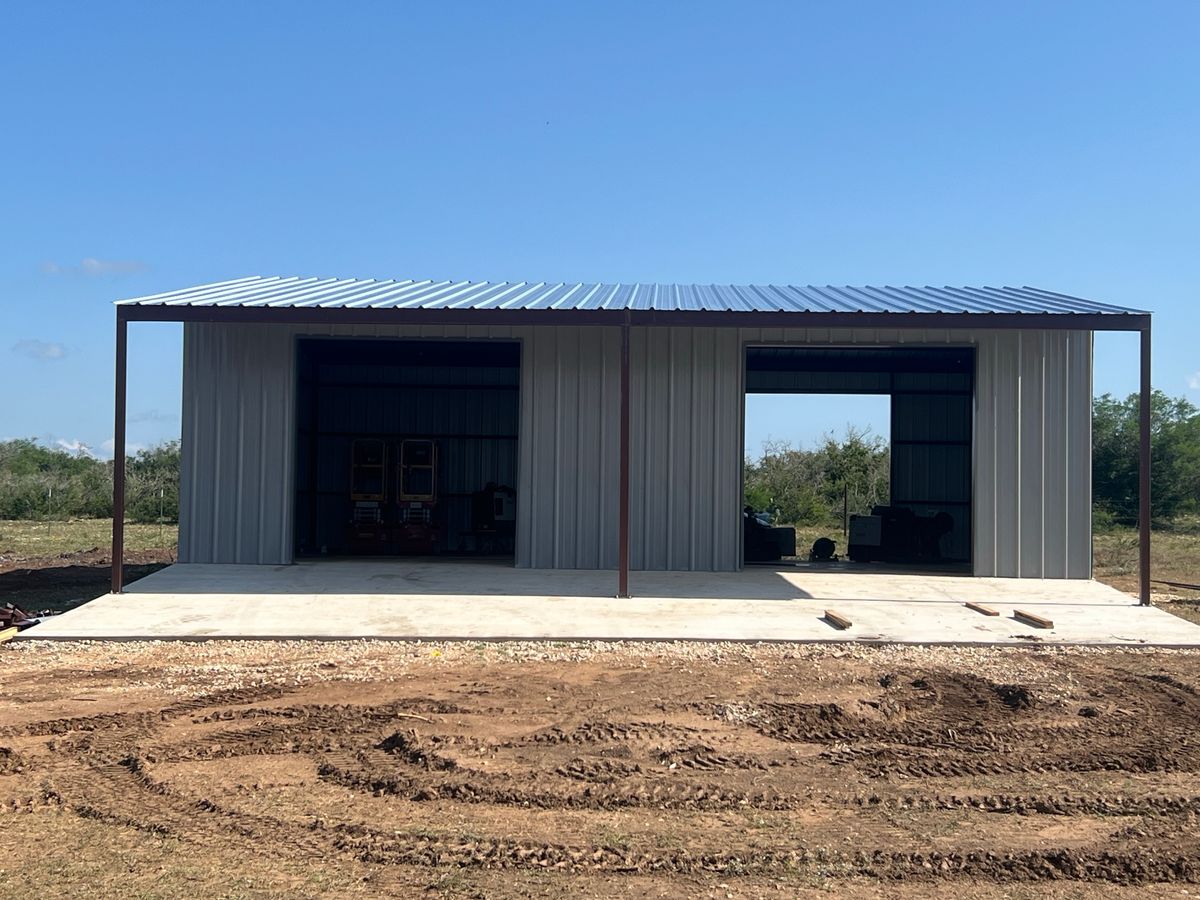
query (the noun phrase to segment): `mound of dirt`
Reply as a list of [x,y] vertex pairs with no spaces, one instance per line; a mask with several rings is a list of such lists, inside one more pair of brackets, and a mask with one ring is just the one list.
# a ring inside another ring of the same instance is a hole
[[398,731],[391,734],[376,745],[377,749],[401,758],[407,762],[427,769],[448,770],[456,768],[457,764],[454,760],[440,756],[426,748],[415,730],[404,732]]
[[1000,684],[993,687],[996,694],[1004,705],[1014,710],[1025,710],[1034,708],[1036,704],[1033,694],[1026,686],[1013,684]]
[[10,748],[0,746],[0,775],[7,775],[20,773],[24,768],[24,761],[21,755]]

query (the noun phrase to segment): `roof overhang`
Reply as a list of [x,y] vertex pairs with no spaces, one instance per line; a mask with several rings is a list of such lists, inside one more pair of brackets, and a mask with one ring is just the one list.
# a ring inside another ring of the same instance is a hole
[[118,321],[205,323],[224,324],[375,325],[531,326],[535,325],[743,327],[748,328],[812,328],[1068,330],[1136,332],[1150,329],[1150,312],[1105,313],[815,312],[778,312],[723,310],[521,309],[333,308],[309,307],[184,306],[116,304]]
[[251,276],[118,301],[119,320],[258,324],[441,325],[538,325],[853,328],[906,329],[945,328],[992,329],[1059,329],[1101,331],[1141,331],[1149,328],[1150,313],[1029,286],[1020,287],[745,285],[430,281],[282,276]]

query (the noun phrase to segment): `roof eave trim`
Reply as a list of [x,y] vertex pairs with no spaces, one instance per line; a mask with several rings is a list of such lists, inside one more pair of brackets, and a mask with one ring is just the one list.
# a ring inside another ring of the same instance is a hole
[[1150,329],[1150,312],[1093,313],[903,312],[794,312],[625,309],[536,309],[374,308],[165,306],[121,302],[116,305],[118,321],[140,321],[241,324],[365,324],[512,325],[621,325],[626,321],[636,326],[858,328],[910,329],[932,328],[1032,330],[1141,331]]

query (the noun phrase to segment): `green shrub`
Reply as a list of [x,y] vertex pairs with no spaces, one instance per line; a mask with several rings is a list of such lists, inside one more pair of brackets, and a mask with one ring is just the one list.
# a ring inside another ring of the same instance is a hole
[[844,494],[848,495],[850,513],[867,513],[873,505],[887,503],[890,486],[890,453],[886,440],[849,427],[841,440],[828,434],[814,450],[797,448],[785,441],[767,442],[759,460],[746,460],[744,466],[744,496],[746,504],[757,510],[770,512],[777,522],[786,524],[828,525],[841,521]]
[[[107,518],[112,516],[113,463],[83,453],[45,447],[31,438],[0,442],[0,519],[83,518]],[[179,464],[179,441],[173,441],[138,452],[126,461],[126,517],[135,522],[157,522],[160,514],[160,490],[163,521],[172,523],[178,521]]]

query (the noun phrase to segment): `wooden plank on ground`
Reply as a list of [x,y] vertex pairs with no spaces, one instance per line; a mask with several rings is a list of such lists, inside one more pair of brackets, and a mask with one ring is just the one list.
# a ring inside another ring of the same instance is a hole
[[1027,624],[1046,629],[1052,629],[1054,625],[1052,620],[1026,611],[1017,609],[1013,614],[1014,618]]
[[1198,584],[1160,580],[1152,580],[1152,583],[1164,585],[1175,588],[1183,589],[1187,590],[1200,591],[1200,584]]
[[834,611],[828,609],[824,611],[824,618],[831,624],[842,631],[852,627],[852,622],[847,618]]
[[0,630],[0,643],[7,641],[13,637],[18,633],[18,629],[15,626]]
[[963,605],[970,609],[986,616],[998,616],[999,612],[996,610],[982,604],[971,602],[967,602]]

